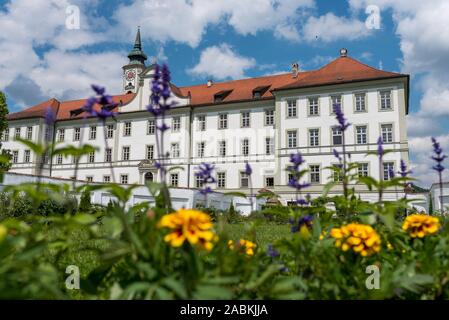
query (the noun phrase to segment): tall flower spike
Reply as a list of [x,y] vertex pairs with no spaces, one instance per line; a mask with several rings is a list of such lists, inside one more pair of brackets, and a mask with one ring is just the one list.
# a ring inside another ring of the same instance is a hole
[[44,119],[45,117],[45,122],[48,126],[53,125],[56,119],[56,116],[52,108],[50,107],[48,107],[45,112]]
[[401,159],[400,164],[400,171],[398,173],[401,177],[405,178],[406,177],[413,172],[409,171],[411,170],[407,170],[407,166],[404,160]]
[[245,167],[245,174],[249,176],[253,175],[252,174],[252,168],[248,162],[246,162]]
[[350,125],[350,123],[348,123],[346,117],[345,119],[344,114],[341,108],[341,105],[339,104],[335,104],[333,105],[335,112],[336,118],[339,124],[339,128],[343,131],[345,131]]
[[443,151],[439,143],[434,137],[432,137],[433,151],[435,154],[432,158],[436,163],[436,165],[432,168],[436,171],[440,173],[444,171],[445,169],[442,163],[447,157],[447,156],[443,154]]
[[383,142],[382,137],[379,137],[377,141],[378,148],[377,149],[378,156],[382,157],[384,153]]
[[[104,122],[108,118],[114,118],[117,113],[112,111],[119,104],[114,102],[111,96],[106,94],[106,89],[103,87],[93,84],[91,86],[96,95],[91,97],[87,99],[82,109],[89,115],[96,117]],[[97,103],[100,107],[100,109],[98,112],[94,107]]]

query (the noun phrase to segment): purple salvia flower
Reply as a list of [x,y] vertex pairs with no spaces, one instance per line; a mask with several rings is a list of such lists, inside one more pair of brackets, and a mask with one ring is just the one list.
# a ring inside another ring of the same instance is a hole
[[411,170],[407,170],[407,166],[404,160],[401,159],[400,164],[400,171],[398,173],[401,177],[405,178],[406,177],[413,172],[409,171]]
[[253,175],[252,174],[252,168],[248,162],[246,162],[245,165],[245,174],[249,176]]
[[443,154],[443,151],[439,143],[434,137],[432,137],[433,151],[435,154],[432,158],[436,163],[436,165],[432,168],[436,171],[440,173],[444,171],[445,169],[442,163],[447,157],[447,156]]
[[[90,85],[96,94],[97,95],[87,99],[82,109],[89,115],[96,117],[103,121],[106,121],[106,119],[111,117],[114,118],[117,113],[110,111],[114,108],[118,106],[118,103],[114,103],[112,97],[109,95],[105,94],[105,88],[94,84]],[[100,111],[96,111],[94,108],[95,103],[101,106]]]
[[341,163],[342,159],[342,158],[339,152],[335,149],[333,149],[333,154],[335,158],[337,158]]
[[280,253],[275,249],[274,248],[272,244],[268,244],[267,251],[267,255],[273,258],[276,258],[280,256]]
[[48,126],[53,125],[56,119],[56,115],[52,108],[50,107],[48,107],[45,112],[44,116],[45,120],[45,122]]
[[384,155],[383,142],[382,138],[380,136],[377,141],[378,148],[377,149],[378,156],[381,157]]
[[350,123],[348,123],[346,118],[344,117],[344,113],[342,112],[341,107],[339,104],[335,104],[333,105],[335,112],[336,118],[339,124],[339,128],[343,131],[345,131],[350,125]]

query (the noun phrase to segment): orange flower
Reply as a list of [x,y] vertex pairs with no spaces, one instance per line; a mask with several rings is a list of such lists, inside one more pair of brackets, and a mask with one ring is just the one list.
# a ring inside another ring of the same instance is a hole
[[438,218],[427,215],[413,214],[414,215],[407,216],[403,224],[402,229],[408,232],[410,236],[414,238],[416,237],[423,238],[424,236],[433,234],[437,232],[440,227],[440,223]]
[[332,228],[329,235],[335,239],[335,245],[340,248],[344,251],[347,251],[352,248],[353,251],[360,254],[362,256],[368,256],[380,251],[381,240],[379,236],[375,230],[371,226],[355,223],[351,223],[338,228]]
[[168,242],[172,247],[179,247],[186,241],[193,245],[197,245],[209,251],[213,248],[213,242],[217,237],[212,230],[213,225],[208,214],[192,209],[179,209],[177,212],[163,216],[157,225],[161,228],[165,228],[172,229],[172,232],[168,234],[164,237],[164,241]]

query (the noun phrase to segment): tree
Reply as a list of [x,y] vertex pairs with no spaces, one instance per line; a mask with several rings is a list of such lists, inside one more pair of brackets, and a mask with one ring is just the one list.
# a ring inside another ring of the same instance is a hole
[[9,151],[1,149],[2,147],[1,141],[3,138],[4,131],[8,128],[8,124],[6,116],[9,112],[6,101],[6,97],[3,92],[0,91],[0,150],[1,150],[0,155],[0,178],[2,181],[3,173],[9,170],[11,166],[11,160],[12,156]]
[[[6,97],[4,93],[0,91],[0,141],[2,140],[5,129],[9,128],[8,127],[8,123],[6,117],[9,112],[6,101]],[[1,145],[0,143],[0,147],[1,149]]]
[[82,194],[81,196],[80,203],[78,208],[80,212],[85,212],[83,213],[89,212],[89,211],[91,208],[91,195],[89,191],[85,189]]

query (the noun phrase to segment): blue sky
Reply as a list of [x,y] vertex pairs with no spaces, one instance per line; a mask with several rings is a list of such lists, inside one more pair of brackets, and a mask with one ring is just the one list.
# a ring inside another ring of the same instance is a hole
[[[341,46],[349,49],[349,55],[369,65],[386,70],[408,73],[412,75],[409,126],[409,140],[414,171],[427,186],[431,181],[428,177],[429,162],[427,154],[430,150],[429,136],[435,135],[441,140],[443,147],[449,148],[448,118],[449,112],[449,42],[449,29],[444,21],[449,21],[449,3],[444,0],[421,1],[415,0],[351,0],[331,1],[309,0],[227,0],[219,1],[197,0],[131,0],[127,1],[113,0],[0,0],[0,90],[6,91],[10,110],[15,111],[53,97],[61,100],[83,98],[89,95],[89,83],[104,84],[111,93],[120,93],[121,79],[121,66],[127,62],[126,55],[132,47],[137,25],[141,25],[144,49],[148,56],[167,62],[172,70],[173,82],[179,86],[201,83],[212,77],[216,81],[236,78],[257,76],[289,70],[291,62],[299,62],[301,70],[316,69],[337,56]],[[365,22],[368,17],[366,10],[369,5],[375,5],[380,14],[380,29],[367,29]],[[69,29],[66,24],[74,9],[79,10],[80,18],[79,29]]]

